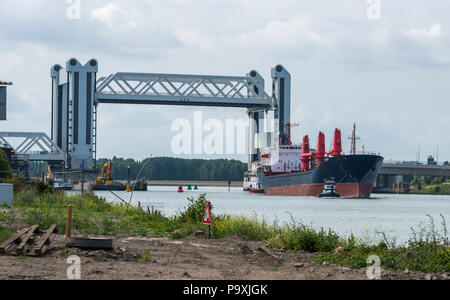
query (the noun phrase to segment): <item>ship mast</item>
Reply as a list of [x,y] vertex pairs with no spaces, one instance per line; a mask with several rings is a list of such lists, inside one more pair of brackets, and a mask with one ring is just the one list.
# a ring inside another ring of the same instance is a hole
[[281,135],[280,136],[280,145],[286,145],[291,146],[292,144],[292,134],[291,132],[293,127],[299,127],[300,125],[301,124],[288,122],[289,123],[283,124],[285,123],[280,124],[285,128],[285,134]]
[[357,154],[356,147],[356,141],[361,139],[360,138],[360,137],[356,135],[356,124],[354,124],[353,128],[353,132],[351,137],[348,139],[351,139],[351,148],[350,152],[352,155],[356,155]]

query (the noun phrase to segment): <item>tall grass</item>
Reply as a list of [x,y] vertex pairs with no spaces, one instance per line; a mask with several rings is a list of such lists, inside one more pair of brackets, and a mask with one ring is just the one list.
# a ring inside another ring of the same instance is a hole
[[13,208],[20,209],[22,221],[28,224],[36,224],[43,228],[47,228],[53,224],[57,224],[61,232],[66,230],[67,208],[70,204],[73,208],[73,220],[72,224],[73,230],[83,234],[92,234],[113,235],[124,234],[150,236],[151,235],[162,235],[171,231],[174,227],[173,222],[169,219],[156,212],[149,214],[138,208],[110,204],[105,198],[98,197],[93,194],[77,195],[69,195],[62,193],[45,193],[41,195],[34,189],[28,189],[16,194],[13,204]]
[[1,244],[7,240],[11,237],[11,233],[10,231],[5,229],[0,226],[0,244]]
[[326,253],[319,256],[317,260],[321,263],[325,261],[341,265],[349,265],[355,268],[362,268],[367,266],[366,260],[368,256],[373,255],[379,256],[383,267],[396,271],[413,270],[431,273],[446,273],[450,272],[450,253],[449,240],[446,222],[444,216],[441,216],[441,225],[437,227],[433,218],[429,216],[429,224],[420,224],[415,228],[411,228],[411,236],[405,244],[399,245],[386,239],[378,244],[374,245],[360,244],[347,242],[343,248],[339,251]]

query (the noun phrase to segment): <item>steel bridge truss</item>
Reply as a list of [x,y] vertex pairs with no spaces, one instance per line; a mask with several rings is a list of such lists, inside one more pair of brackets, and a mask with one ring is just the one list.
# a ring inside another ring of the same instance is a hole
[[[26,157],[30,161],[65,161],[65,153],[44,133],[27,133],[5,132],[0,132],[0,146],[14,149],[15,155]],[[12,146],[13,140],[20,141],[17,146]]]
[[226,107],[244,107],[253,110],[268,110],[273,109],[273,99],[264,92],[264,83],[260,84],[256,79],[259,75],[254,70],[249,77],[224,76],[181,75],[159,74],[127,73],[118,73],[100,78],[97,82],[97,86],[96,99],[97,103],[124,104],[145,104],[168,105],[180,105]]

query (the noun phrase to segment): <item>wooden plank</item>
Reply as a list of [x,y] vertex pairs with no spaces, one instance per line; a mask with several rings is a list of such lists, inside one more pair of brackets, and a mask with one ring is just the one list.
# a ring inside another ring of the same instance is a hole
[[10,247],[12,243],[16,242],[17,240],[21,238],[21,236],[27,233],[31,228],[29,227],[24,229],[23,229],[18,232],[11,238],[3,243],[0,247],[0,253],[5,253],[7,249],[8,248]]
[[25,235],[22,236],[21,242],[17,248],[16,249],[17,252],[23,252],[24,249],[28,242],[32,241],[34,239],[32,239],[35,233],[39,228],[38,225],[33,225],[28,231]]
[[36,239],[36,235],[32,236],[28,241],[28,242],[21,251],[24,255],[25,254],[30,250],[33,249],[35,240]]
[[53,224],[41,237],[39,241],[35,247],[34,246],[34,250],[37,252],[40,251],[42,247],[46,244],[48,239],[53,233],[57,233],[58,231],[57,225],[55,224]]
[[46,255],[45,254],[50,247],[52,243],[55,239],[57,236],[57,234],[52,234],[48,239],[48,243],[45,244],[41,249],[38,254],[40,256]]
[[91,250],[112,250],[114,249],[113,245],[113,241],[110,239],[98,239],[78,238],[70,238],[67,240],[66,247],[68,247],[77,248]]

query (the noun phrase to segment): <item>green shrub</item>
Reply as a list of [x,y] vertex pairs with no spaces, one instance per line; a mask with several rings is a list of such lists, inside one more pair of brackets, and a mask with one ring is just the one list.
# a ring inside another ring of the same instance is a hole
[[271,237],[273,232],[277,230],[275,226],[269,226],[264,222],[260,222],[244,217],[218,216],[220,217],[214,217],[213,220],[212,232],[214,237],[219,238],[224,238],[230,236],[237,235],[246,237],[255,240],[267,240]]
[[25,189],[26,188],[26,184],[25,181],[26,181],[25,177],[22,176],[15,173],[11,176],[3,179],[3,183],[12,184],[13,184],[14,188],[14,192],[19,192]]
[[310,227],[303,224],[298,224],[293,221],[292,223],[282,230],[280,238],[285,247],[289,249],[297,250],[301,250],[311,252],[327,252],[332,251],[337,248],[340,244],[340,240],[339,236],[330,229],[327,231],[322,228],[318,231]]
[[1,147],[0,150],[0,180],[9,176],[10,166],[7,155],[5,153]]
[[[178,218],[177,216],[177,221],[181,223],[188,223],[199,224],[203,223],[203,221],[205,214],[207,200],[206,198],[206,194],[201,194],[198,199],[192,198],[188,198],[189,204],[187,208],[184,211],[180,212]],[[213,210],[212,203],[210,209]]]
[[10,238],[11,238],[11,233],[7,230],[3,228],[0,225],[0,244],[1,244],[6,241]]
[[42,181],[37,181],[39,182],[36,182],[34,187],[35,187],[36,192],[40,195],[43,195],[47,193],[52,193],[53,191],[53,189],[51,185],[47,183]]

